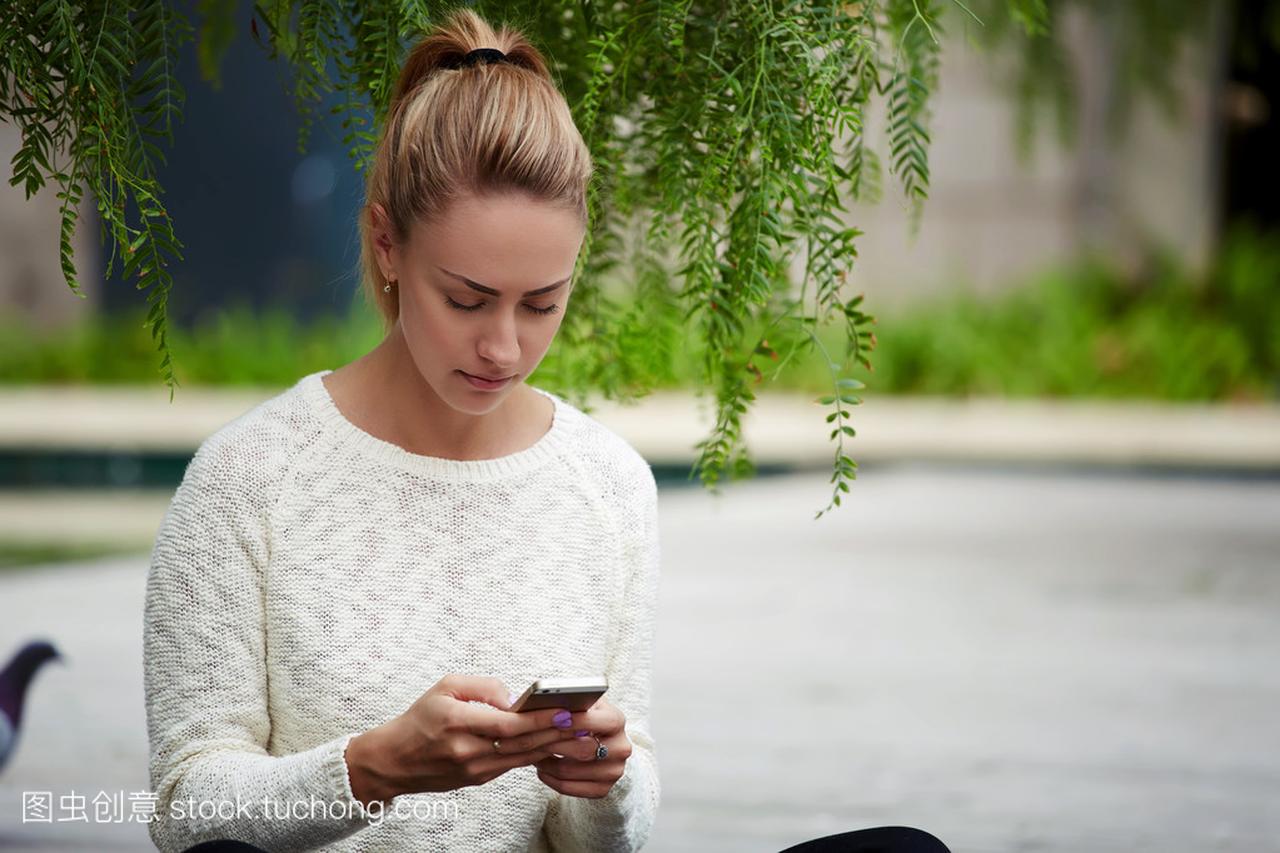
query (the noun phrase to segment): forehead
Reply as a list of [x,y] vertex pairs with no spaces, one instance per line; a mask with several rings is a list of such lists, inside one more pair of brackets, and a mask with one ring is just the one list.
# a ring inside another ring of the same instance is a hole
[[443,216],[432,221],[415,223],[410,235],[410,253],[424,262],[447,269],[476,281],[500,288],[527,289],[551,283],[571,274],[586,230],[573,211],[518,195],[486,196],[467,196],[452,203]]

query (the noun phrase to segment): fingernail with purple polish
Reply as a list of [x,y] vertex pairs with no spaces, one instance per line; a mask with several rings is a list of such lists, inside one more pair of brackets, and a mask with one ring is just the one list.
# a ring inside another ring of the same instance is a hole
[[553,721],[554,725],[560,728],[568,728],[572,723],[571,714],[568,710],[562,709],[553,716]]
[[514,704],[519,697],[519,694],[513,692],[509,693],[508,704],[510,706]]
[[576,730],[574,733],[575,737],[585,737],[590,735],[590,732],[587,730]]

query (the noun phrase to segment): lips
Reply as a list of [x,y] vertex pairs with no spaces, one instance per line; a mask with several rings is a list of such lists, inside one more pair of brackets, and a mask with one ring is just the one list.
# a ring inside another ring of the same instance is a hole
[[513,377],[515,375],[493,377],[477,374],[466,374],[470,376],[492,382],[499,382]]

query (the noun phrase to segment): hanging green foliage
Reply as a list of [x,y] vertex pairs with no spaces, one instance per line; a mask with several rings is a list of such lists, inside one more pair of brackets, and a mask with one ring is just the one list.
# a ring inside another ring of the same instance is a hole
[[[839,504],[858,468],[844,443],[856,433],[849,421],[863,383],[849,374],[860,365],[870,372],[874,319],[846,285],[861,231],[847,223],[846,201],[879,195],[881,156],[917,216],[929,189],[929,97],[936,88],[942,6],[931,0],[883,0],[851,3],[661,0],[607,3],[476,2],[474,8],[492,22],[516,25],[549,57],[598,167],[589,198],[591,222],[579,261],[574,303],[539,374],[582,406],[589,390],[613,399],[644,395],[668,363],[673,330],[697,324],[703,385],[714,392],[717,417],[693,470],[707,487],[755,473],[742,439],[742,422],[758,386],[791,359],[817,354],[828,366],[832,392],[821,397],[833,445],[832,501],[815,518]],[[148,319],[171,398],[176,382],[165,332],[170,263],[183,257],[154,172],[184,101],[174,73],[177,52],[193,28],[164,1],[4,0],[0,17],[0,118],[15,120],[23,135],[11,183],[24,185],[29,197],[52,179],[63,202],[61,259],[68,286],[77,289],[70,251],[77,205],[86,189],[95,195],[112,256],[122,255],[123,271],[153,303]],[[455,5],[424,0],[308,0],[257,3],[250,20],[239,19],[235,0],[199,0],[198,56],[203,76],[215,85],[228,44],[243,32],[288,66],[302,123],[298,147],[303,151],[326,103],[333,102],[354,167],[362,172],[371,156],[402,57],[416,35]],[[999,9],[1029,33],[1044,24],[1041,0],[1007,0]],[[887,110],[887,138],[867,139],[863,128],[873,106]],[[844,329],[844,350],[831,353],[815,331],[833,321]],[[611,278],[636,290],[625,310],[604,285]],[[959,0],[946,5],[974,16]]]

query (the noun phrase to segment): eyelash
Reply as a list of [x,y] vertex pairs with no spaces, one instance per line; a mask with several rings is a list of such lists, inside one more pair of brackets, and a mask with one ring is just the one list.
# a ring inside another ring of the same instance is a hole
[[[478,303],[470,306],[457,303],[446,295],[445,300],[446,304],[455,309],[465,311],[474,311],[481,307],[486,303]],[[534,306],[526,305],[524,307],[535,314],[544,315],[549,315],[559,310],[559,305],[552,305],[545,308],[538,308]]]

